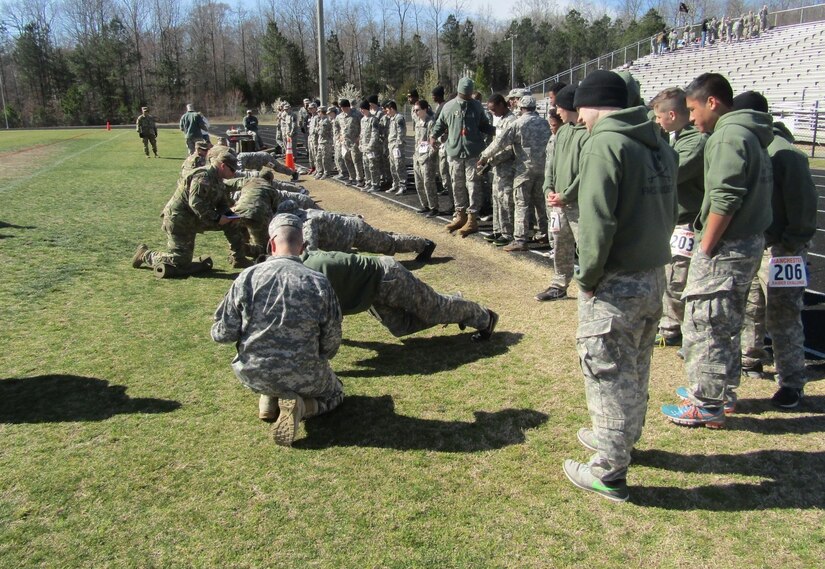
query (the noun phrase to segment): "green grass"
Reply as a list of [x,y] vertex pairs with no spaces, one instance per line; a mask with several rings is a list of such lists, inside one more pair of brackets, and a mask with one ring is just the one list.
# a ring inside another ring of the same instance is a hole
[[664,423],[656,410],[684,380],[674,348],[655,352],[648,423],[630,471],[632,502],[619,506],[572,488],[560,470],[563,458],[587,459],[574,434],[588,420],[574,345],[575,301],[538,305],[530,297],[547,284],[545,268],[514,260],[474,240],[448,239],[440,228],[347,190],[314,185],[327,207],[372,212],[371,223],[432,236],[452,260],[417,271],[438,290],[460,290],[501,312],[501,333],[487,345],[475,345],[455,327],[436,328],[399,342],[365,314],[345,320],[343,346],[333,362],[348,396],[340,410],[305,423],[292,450],[277,448],[256,416],[256,398],[239,384],[228,367],[234,350],[209,340],[213,312],[236,272],[227,268],[222,234],[199,235],[196,254],[212,254],[216,270],[205,276],[162,282],[128,264],[137,242],[164,245],[158,214],[172,192],[183,153],[181,137],[161,134],[160,153],[174,159],[146,160],[134,133],[102,130],[17,132],[0,136],[5,172],[0,175],[0,317],[3,321],[0,395],[0,567],[353,567],[423,568],[685,566],[816,567],[825,559],[825,451],[825,392],[821,381],[810,384],[805,412],[785,414],[772,411],[764,399],[774,391],[769,382],[749,380],[741,388],[742,409],[722,432],[680,429]]

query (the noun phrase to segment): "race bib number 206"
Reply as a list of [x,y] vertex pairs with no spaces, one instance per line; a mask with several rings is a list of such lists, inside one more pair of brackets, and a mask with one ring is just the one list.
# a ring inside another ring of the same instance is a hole
[[789,256],[785,257],[774,257],[769,260],[769,276],[768,287],[802,287],[807,286],[807,275],[805,265],[802,256]]

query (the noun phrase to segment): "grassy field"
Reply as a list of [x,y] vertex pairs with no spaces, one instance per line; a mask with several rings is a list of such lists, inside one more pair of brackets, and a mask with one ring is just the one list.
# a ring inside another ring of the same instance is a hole
[[2,344],[0,362],[0,567],[261,567],[269,565],[342,568],[645,567],[821,567],[825,558],[825,446],[825,381],[810,383],[806,406],[798,413],[776,413],[766,401],[775,389],[769,381],[743,380],[739,411],[722,431],[676,428],[659,417],[659,405],[674,402],[673,390],[684,382],[682,367],[673,347],[655,351],[649,417],[630,472],[631,502],[618,505],[573,488],[560,470],[563,458],[587,459],[574,434],[588,420],[574,342],[577,304],[572,300],[540,305],[531,299],[549,280],[548,270],[528,260],[509,256],[477,239],[450,237],[436,224],[349,189],[311,179],[306,184],[327,209],[363,213],[374,226],[424,235],[437,241],[436,262],[416,270],[439,291],[460,291],[501,313],[499,332],[490,344],[471,344],[469,331],[439,327],[399,341],[366,314],[344,322],[344,343],[333,363],[349,396],[338,410],[303,425],[293,449],[277,448],[257,416],[256,397],[237,382],[229,367],[234,348],[213,343],[208,336],[213,312],[236,273],[225,262],[227,247],[221,233],[199,236],[196,255],[211,254],[216,271],[189,279],[162,281],[128,264],[137,242],[163,246],[159,212],[172,192],[184,150],[181,136],[161,133],[161,159],[146,160],[133,131],[26,131],[0,135],[0,241]]

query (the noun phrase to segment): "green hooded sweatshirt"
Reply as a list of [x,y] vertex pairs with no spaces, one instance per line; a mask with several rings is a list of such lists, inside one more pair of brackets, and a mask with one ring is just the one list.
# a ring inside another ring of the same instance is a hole
[[774,139],[767,148],[773,167],[773,190],[772,199],[773,221],[766,233],[766,245],[780,244],[790,252],[798,250],[812,239],[816,231],[816,223],[818,194],[811,176],[807,156],[792,145],[794,138],[782,122],[773,122]]
[[480,102],[473,99],[466,100],[456,97],[445,104],[434,124],[431,137],[438,139],[447,131],[448,136],[445,145],[447,157],[466,159],[479,157],[486,145],[484,134],[495,135],[496,130],[489,121]]
[[671,261],[669,242],[675,223],[677,212],[676,183],[678,160],[676,153],[661,137],[658,126],[648,120],[643,106],[617,111],[601,119],[593,128],[581,154],[578,202],[580,214],[578,242],[579,266],[574,276],[580,290],[593,291],[607,271],[641,271],[663,266]]
[[701,132],[692,126],[688,125],[676,134],[676,138],[672,146],[679,156],[679,164],[677,180],[677,190],[679,210],[677,224],[693,223],[699,213],[704,196],[704,150],[708,135]]
[[771,200],[773,177],[770,158],[766,149],[773,139],[772,120],[770,114],[749,110],[736,110],[721,116],[706,143],[704,160],[705,182],[705,192],[700,212],[695,224],[698,239],[701,241],[709,213],[733,217],[722,239],[737,239],[764,233],[770,225],[772,217],[771,208],[767,206]]
[[579,171],[579,160],[582,149],[588,137],[586,126],[579,124],[565,124],[557,131],[552,166],[545,171],[544,191],[545,195],[551,191],[564,194],[565,203],[575,203],[577,195],[568,195],[564,192],[572,185]]

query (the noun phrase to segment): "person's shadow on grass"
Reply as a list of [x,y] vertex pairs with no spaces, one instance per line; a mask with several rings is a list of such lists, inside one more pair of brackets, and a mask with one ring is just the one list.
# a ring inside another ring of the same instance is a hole
[[126,386],[111,385],[105,380],[88,377],[55,374],[21,378],[0,379],[0,423],[31,423],[89,421],[101,421],[118,414],[139,413],[168,413],[181,407],[178,401],[149,398],[130,398],[126,393]]
[[451,336],[401,338],[401,343],[365,341],[343,339],[341,344],[376,352],[371,356],[354,363],[364,369],[345,370],[336,372],[338,376],[358,378],[379,377],[398,375],[429,375],[434,373],[456,369],[464,365],[478,360],[503,354],[520,341],[524,334],[511,332],[495,332],[489,341],[479,342],[472,342],[470,338],[474,332],[469,331]]
[[[0,221],[0,229],[6,229],[4,228],[15,229],[35,229],[37,226],[18,225],[2,221]],[[0,239],[13,238],[16,236],[14,235],[0,234]]]
[[501,448],[525,442],[525,430],[536,428],[548,420],[547,414],[529,409],[504,409],[494,412],[476,411],[474,422],[435,420],[425,419],[395,414],[393,397],[385,395],[380,397],[354,396],[345,397],[340,407],[329,414],[310,419],[305,422],[306,437],[295,441],[292,447],[302,449],[318,449],[353,446],[396,449],[401,450],[429,450],[443,452],[476,452]]
[[812,452],[781,450],[764,450],[747,453],[710,455],[706,454],[686,455],[656,449],[650,450],[633,450],[633,464],[673,471],[703,474],[713,479],[714,475],[725,475],[758,477],[762,480],[721,484],[711,484],[690,488],[662,486],[634,486],[631,490],[631,501],[637,505],[671,510],[744,511],[776,509],[825,509],[825,479],[821,474],[825,464],[825,452]]

